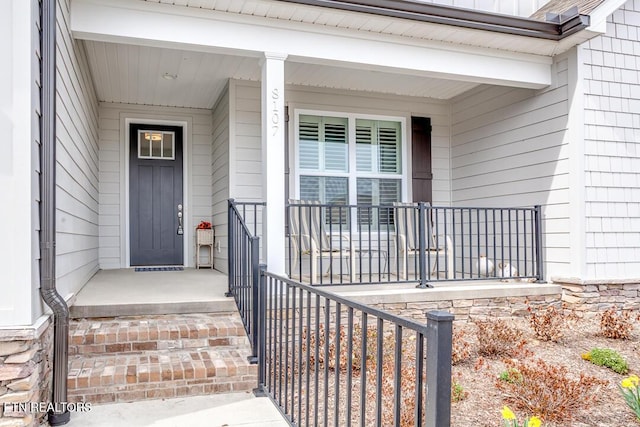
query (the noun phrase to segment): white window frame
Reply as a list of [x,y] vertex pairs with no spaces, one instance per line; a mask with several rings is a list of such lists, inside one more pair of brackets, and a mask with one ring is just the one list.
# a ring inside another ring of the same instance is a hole
[[[293,144],[293,163],[290,167],[293,177],[292,187],[295,200],[300,198],[300,175],[308,175],[330,177],[348,177],[348,205],[357,205],[357,178],[387,179],[399,176],[401,182],[400,201],[407,202],[410,183],[410,167],[408,163],[409,151],[407,133],[407,117],[336,111],[305,109],[294,109]],[[300,115],[324,116],[346,118],[348,125],[348,172],[336,172],[302,171],[300,167],[299,154],[300,141],[299,134]],[[364,172],[358,172],[356,166],[356,119],[380,121],[386,121],[399,122],[401,133],[400,141],[401,163],[401,173],[396,175],[386,173]],[[356,231],[355,217],[353,217],[351,227]]]

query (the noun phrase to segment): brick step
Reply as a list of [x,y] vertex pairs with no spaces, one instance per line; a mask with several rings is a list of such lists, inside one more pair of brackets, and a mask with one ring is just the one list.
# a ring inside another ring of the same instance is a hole
[[247,344],[247,338],[240,318],[237,313],[215,314],[203,314],[174,315],[71,320],[69,338],[69,355],[96,354],[112,354],[137,353],[146,351],[180,349],[195,349],[205,347],[230,346],[243,346]]
[[74,402],[83,401],[95,403],[128,402],[141,400],[244,391],[252,390],[257,385],[257,365],[248,364],[247,358],[251,353],[248,345],[241,348],[223,348],[219,347],[194,350],[165,350],[147,351],[141,354],[74,355],[69,358],[68,392],[70,401]]

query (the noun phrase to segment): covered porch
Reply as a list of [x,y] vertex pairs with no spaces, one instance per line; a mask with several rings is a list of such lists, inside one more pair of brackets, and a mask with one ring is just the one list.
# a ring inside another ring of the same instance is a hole
[[[87,184],[91,208],[88,213],[76,206],[85,196],[63,198],[59,205],[63,222],[87,221],[89,232],[62,226],[60,284],[65,293],[74,295],[97,270],[86,289],[104,285],[103,276],[141,264],[132,257],[143,218],[132,185],[135,136],[132,125],[179,127],[183,131],[181,203],[161,205],[178,258],[167,264],[193,268],[197,257],[195,227],[202,221],[212,222],[216,235],[212,251],[216,270],[228,274],[230,251],[228,200],[265,200],[266,214],[255,219],[255,235],[261,236],[261,258],[275,274],[289,274],[307,265],[297,276],[314,276],[309,258],[289,230],[287,200],[314,200],[327,205],[338,201],[347,206],[424,202],[448,210],[471,206],[480,211],[540,206],[537,231],[526,231],[526,267],[517,267],[520,273],[493,277],[539,279],[540,271],[563,274],[573,269],[572,236],[581,230],[566,226],[572,210],[568,164],[568,103],[574,89],[565,78],[577,65],[570,45],[588,36],[576,31],[571,41],[465,28],[443,33],[441,23],[407,22],[400,19],[308,5],[262,1],[269,12],[264,27],[255,27],[259,9],[235,10],[213,1],[194,7],[144,1],[133,4],[114,0],[96,1],[72,0],[68,24],[80,58],[76,65],[84,74],[76,92],[93,92],[95,104],[87,107],[94,112],[95,158],[86,166],[78,155],[60,160],[67,170],[92,168]],[[357,256],[330,265],[367,264],[369,276],[382,273],[389,277],[418,278],[420,248],[395,243],[388,237],[353,246]],[[484,241],[463,241],[453,228],[443,234],[460,238],[445,249],[446,259],[436,253],[436,270],[427,259],[426,275],[445,279],[480,278],[478,258],[496,245],[474,227],[495,220],[495,215],[472,220],[472,235]],[[324,136],[336,122],[344,131],[339,151],[326,139],[308,139],[314,123]],[[364,152],[363,130],[395,129],[393,144],[371,137]],[[299,23],[280,13],[285,9],[304,15]],[[148,153],[137,151],[138,159],[154,161],[152,141]],[[515,255],[491,253],[494,265]],[[62,180],[62,188],[73,195],[75,184]],[[386,281],[361,275],[359,283]],[[531,218],[521,220],[528,230],[535,221]],[[362,236],[351,227],[352,241]],[[353,222],[362,219],[361,214],[350,214]],[[145,281],[141,272],[130,279]],[[544,260],[544,266],[536,265],[533,258]],[[454,214],[445,227],[454,227]],[[85,302],[77,294],[76,305]],[[315,22],[320,15],[327,24]],[[531,251],[534,237],[539,245]]]

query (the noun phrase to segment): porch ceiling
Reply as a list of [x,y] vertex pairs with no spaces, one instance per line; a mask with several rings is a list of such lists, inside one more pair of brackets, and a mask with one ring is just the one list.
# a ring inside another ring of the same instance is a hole
[[[254,57],[219,54],[195,51],[85,40],[85,45],[89,64],[99,100],[107,102],[198,108],[212,108],[230,78],[259,81],[261,74],[259,59]],[[309,64],[287,60],[285,68],[286,84],[348,90],[365,91],[443,99],[449,99],[474,87],[477,83],[416,76],[369,70],[359,70],[330,65]],[[177,77],[173,80],[165,78],[165,75]]]

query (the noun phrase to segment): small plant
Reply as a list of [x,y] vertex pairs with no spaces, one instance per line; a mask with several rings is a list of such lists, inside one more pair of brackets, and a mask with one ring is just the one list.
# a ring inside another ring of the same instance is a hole
[[462,363],[469,359],[470,355],[470,343],[465,339],[466,335],[465,331],[461,330],[454,330],[452,340],[452,364],[455,365]]
[[459,402],[463,400],[468,396],[468,392],[464,390],[463,386],[457,381],[453,379],[452,383],[451,388],[452,397],[451,398],[452,402],[456,403]]
[[631,332],[633,331],[633,325],[630,313],[628,311],[618,313],[614,307],[611,307],[603,312],[600,317],[600,334],[605,337],[615,339],[630,339]]
[[582,358],[598,366],[604,366],[620,374],[626,374],[628,371],[628,366],[626,361],[619,353],[614,350],[605,348],[595,348],[587,353],[582,355]]
[[488,356],[503,356],[512,357],[522,350],[525,343],[522,338],[522,331],[510,325],[503,320],[498,320],[494,321],[476,321],[478,344],[478,351],[481,355]]
[[498,378],[502,381],[504,381],[512,383],[516,383],[522,381],[522,377],[519,372],[515,369],[514,368],[510,368],[500,373],[499,377]]
[[631,376],[621,381],[619,388],[627,404],[632,410],[635,414],[638,421],[640,421],[640,379],[635,375],[631,375]]
[[563,335],[562,331],[565,324],[565,320],[562,312],[553,306],[550,306],[546,308],[547,309],[534,311],[528,306],[528,310],[531,314],[529,321],[532,328],[537,339],[544,341],[559,342]]
[[[501,412],[504,422],[504,427],[521,427],[518,422],[517,418],[511,409],[506,406],[504,406]],[[541,427],[541,420],[537,416],[533,416],[530,418],[526,418],[523,422],[522,427]]]
[[577,375],[569,373],[566,367],[549,364],[541,359],[527,360],[513,360],[507,359],[505,362],[508,372],[518,372],[519,380],[510,382],[497,380],[496,387],[503,392],[507,403],[514,405],[518,410],[535,414],[545,420],[562,421],[564,426],[570,417],[581,409],[589,406],[597,400],[599,388],[606,385],[605,381],[583,374]]

